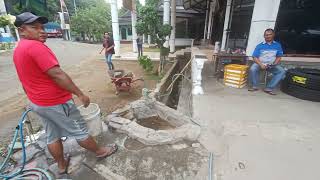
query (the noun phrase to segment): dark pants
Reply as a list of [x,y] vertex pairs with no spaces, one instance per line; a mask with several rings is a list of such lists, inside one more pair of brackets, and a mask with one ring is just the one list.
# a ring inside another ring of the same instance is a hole
[[143,56],[143,53],[142,44],[138,44],[137,47],[138,45],[138,57]]

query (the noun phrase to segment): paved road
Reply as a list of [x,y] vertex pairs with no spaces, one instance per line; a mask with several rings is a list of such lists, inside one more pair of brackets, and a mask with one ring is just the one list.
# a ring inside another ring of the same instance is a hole
[[[0,54],[0,119],[0,128],[1,126],[0,135],[0,142],[5,141],[5,137],[12,132],[17,123],[19,117],[23,110],[27,102],[16,73],[14,65],[12,59],[12,52],[8,52]],[[64,41],[61,39],[49,39],[46,44],[53,50],[57,57],[59,61],[61,66],[66,72],[70,71],[76,67],[80,66],[81,62],[92,59],[96,55],[98,55],[101,45],[96,45]],[[1,142],[0,147],[1,149]]]
[[[54,52],[59,60],[60,64],[61,64],[62,68],[67,69],[73,66],[78,65],[84,60],[99,52],[101,45],[95,45],[89,44],[79,43],[64,41],[60,39],[48,39],[47,44]],[[8,52],[0,55],[0,102],[9,98],[11,98],[19,93],[23,93],[21,88],[18,80],[12,59],[12,52]]]

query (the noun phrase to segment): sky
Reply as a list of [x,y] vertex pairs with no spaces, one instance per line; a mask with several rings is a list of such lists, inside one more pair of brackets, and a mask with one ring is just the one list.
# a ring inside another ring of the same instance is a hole
[[[118,9],[120,9],[122,6],[122,0],[117,0]],[[139,0],[139,2],[143,5],[145,5],[145,0]],[[106,0],[106,1],[108,4],[110,0]]]

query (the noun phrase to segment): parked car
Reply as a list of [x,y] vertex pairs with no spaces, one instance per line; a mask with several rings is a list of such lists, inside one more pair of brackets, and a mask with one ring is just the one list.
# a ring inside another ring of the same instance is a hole
[[44,25],[45,29],[46,32],[49,38],[62,38],[63,34],[62,35],[62,30],[59,24],[54,22],[50,22]]

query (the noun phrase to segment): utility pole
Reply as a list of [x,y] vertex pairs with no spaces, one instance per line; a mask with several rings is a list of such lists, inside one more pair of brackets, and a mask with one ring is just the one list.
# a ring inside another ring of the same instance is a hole
[[76,0],[73,0],[74,8],[75,14],[77,17],[77,9]]

